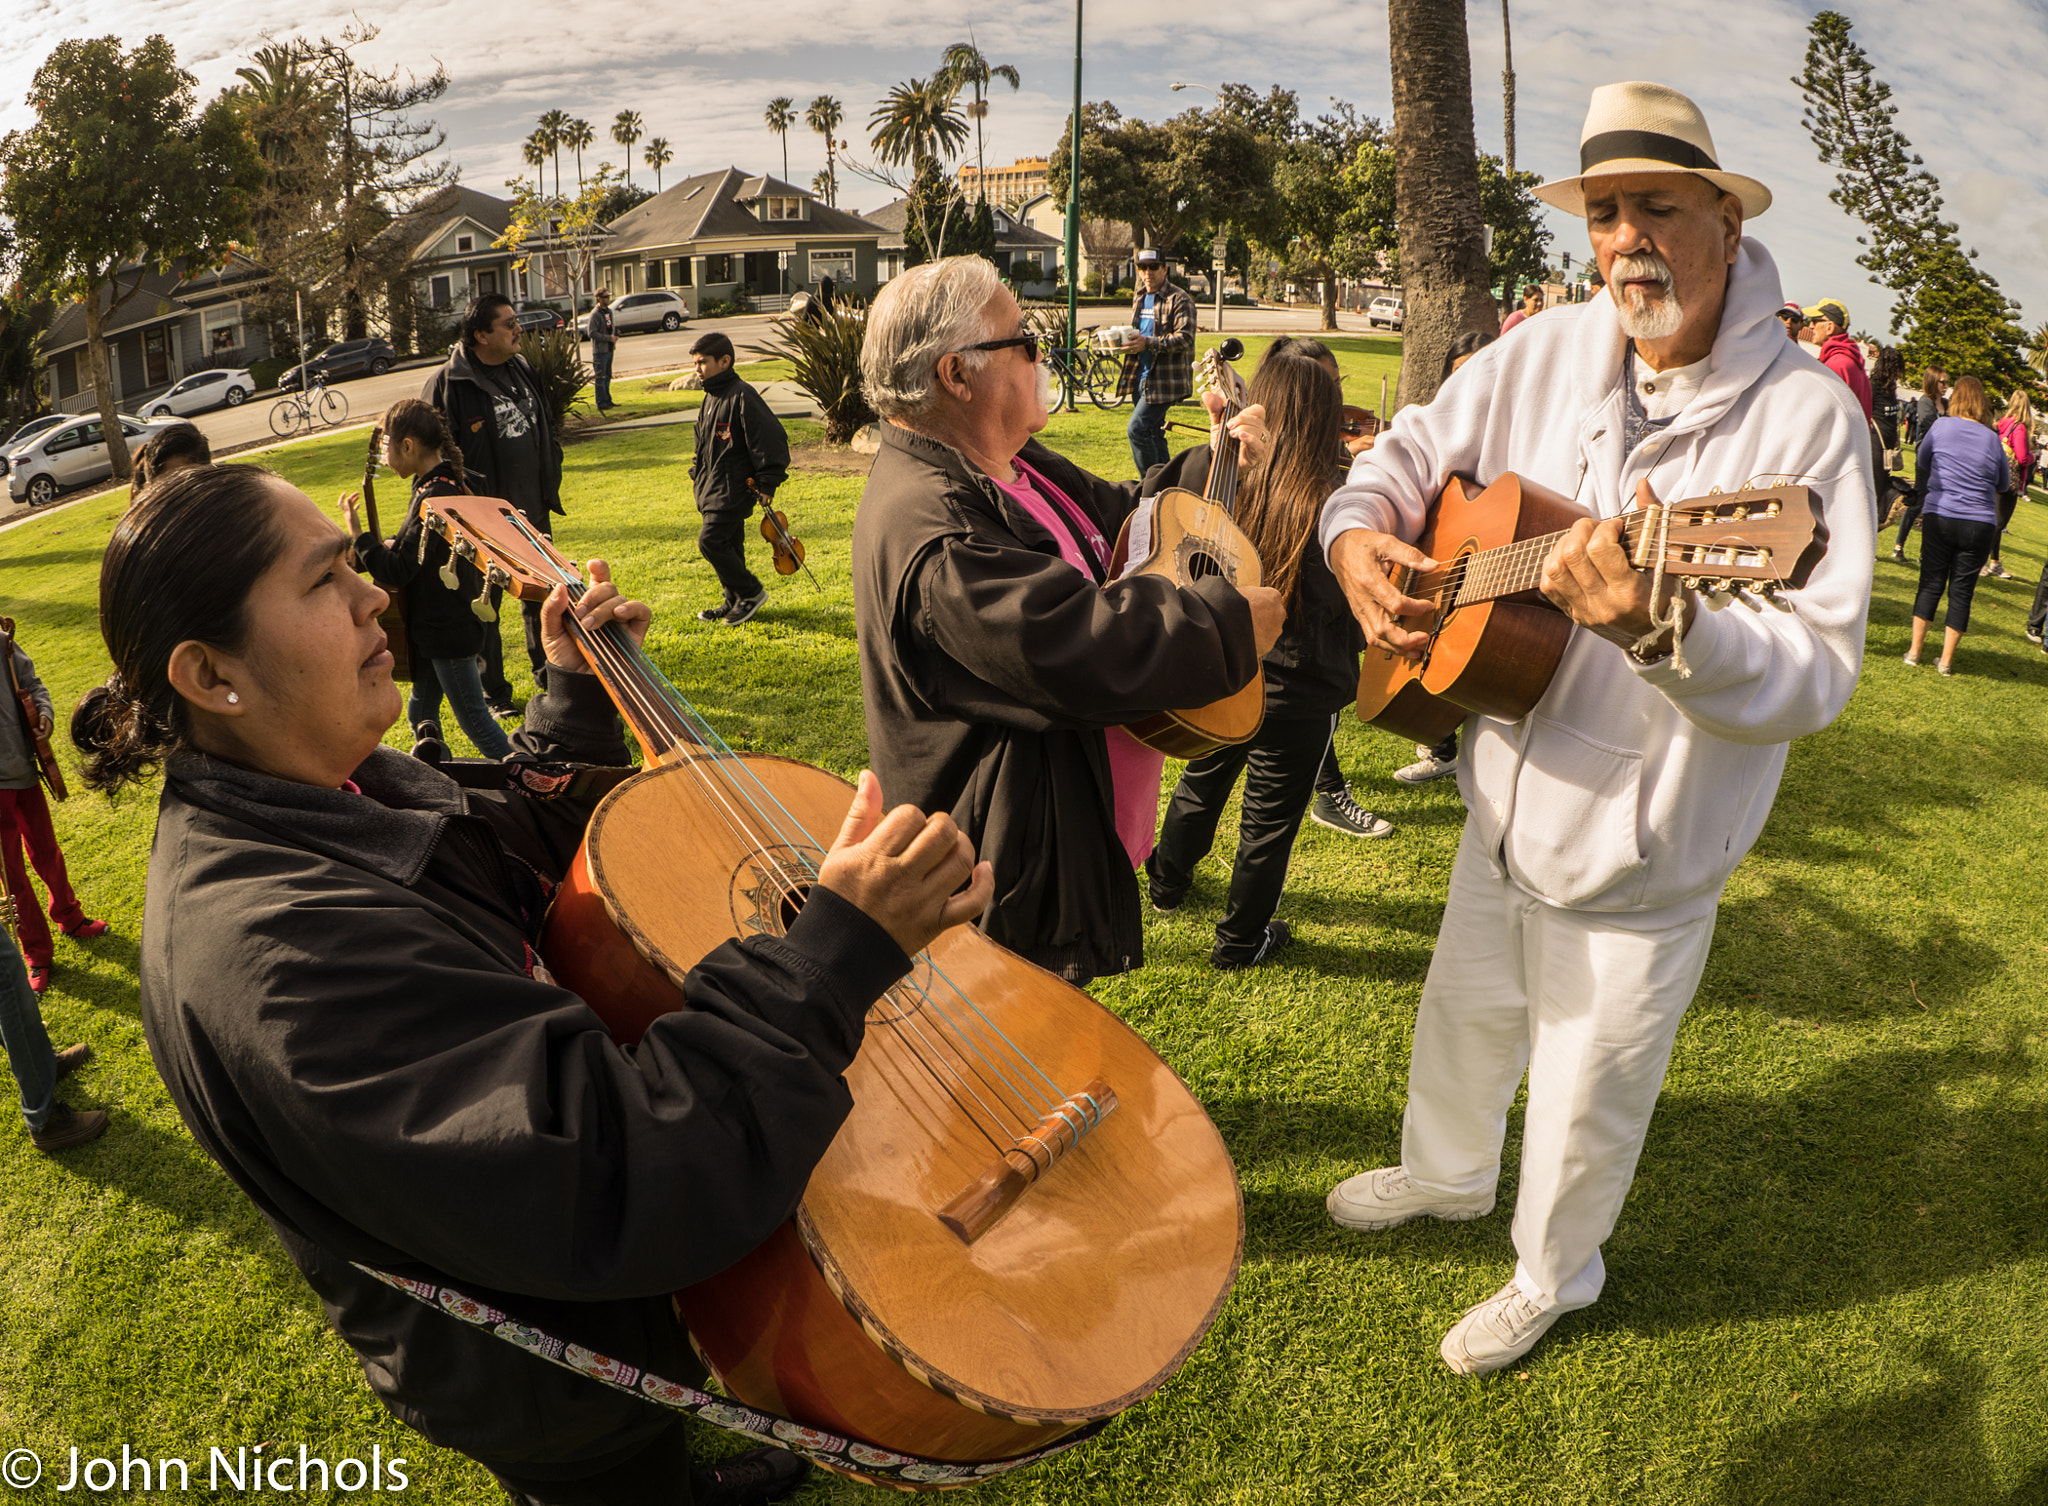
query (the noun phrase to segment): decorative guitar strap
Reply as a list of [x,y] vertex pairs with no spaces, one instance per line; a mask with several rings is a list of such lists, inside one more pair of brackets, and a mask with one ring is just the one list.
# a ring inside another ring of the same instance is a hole
[[1031,1454],[978,1464],[950,1463],[879,1448],[671,1381],[550,1335],[449,1287],[402,1278],[354,1261],[361,1273],[549,1362],[626,1393],[760,1443],[781,1447],[821,1466],[851,1474],[876,1485],[956,1487],[973,1484],[1045,1461],[1093,1438],[1111,1419],[1098,1420]]

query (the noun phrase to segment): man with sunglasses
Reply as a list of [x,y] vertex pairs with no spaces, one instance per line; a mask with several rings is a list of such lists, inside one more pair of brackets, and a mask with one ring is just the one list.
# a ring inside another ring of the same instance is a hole
[[1194,303],[1188,291],[1170,283],[1168,262],[1159,250],[1147,247],[1136,252],[1133,259],[1139,284],[1134,297],[1131,321],[1137,332],[1124,347],[1126,354],[1117,396],[1132,398],[1134,407],[1127,431],[1136,470],[1141,476],[1170,458],[1164,429],[1170,406],[1188,399],[1193,391],[1193,353],[1197,323]]
[[[984,259],[968,255],[926,264],[892,279],[872,306],[861,359],[865,393],[881,418],[880,447],[855,520],[852,554],[869,757],[890,799],[950,814],[994,869],[996,899],[980,923],[993,939],[1077,984],[1142,963],[1140,896],[1134,870],[1156,830],[1161,759],[1122,732],[1122,726],[1168,708],[1202,706],[1249,684],[1284,623],[1282,598],[1267,588],[1239,590],[1219,574],[1184,588],[1156,575],[1120,578],[1113,546],[1141,496],[1139,482],[1109,483],[1034,440],[1047,423],[1050,381],[1016,301]],[[1263,444],[1264,414],[1255,406],[1242,411],[1229,430],[1255,455]],[[1178,459],[1147,477],[1146,492],[1174,481]]]

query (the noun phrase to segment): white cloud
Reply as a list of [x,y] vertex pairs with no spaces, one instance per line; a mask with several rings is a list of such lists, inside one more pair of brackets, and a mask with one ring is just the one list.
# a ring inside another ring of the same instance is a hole
[[[978,10],[943,0],[786,0],[772,10],[648,6],[640,0],[552,0],[480,8],[450,0],[414,0],[377,14],[385,30],[368,55],[379,65],[448,66],[454,86],[435,112],[467,181],[492,191],[524,170],[518,145],[540,111],[558,106],[593,122],[600,145],[586,160],[620,160],[606,133],[613,113],[631,107],[677,151],[666,177],[728,164],[780,172],[781,145],[760,122],[768,98],[832,93],[846,103],[845,135],[860,144],[868,111],[893,82],[930,71],[940,48],[972,29],[986,52],[1021,68],[1025,88],[994,97],[987,147],[993,161],[1050,150],[1064,126],[1072,78],[1073,10],[1067,0],[1010,0]],[[1802,70],[1809,5],[1791,0],[1700,0],[1664,7],[1520,7],[1515,15],[1519,166],[1556,175],[1571,170],[1588,92],[1600,81],[1652,77],[1692,94],[1707,113],[1724,163],[1772,185],[1777,204],[1752,230],[1774,250],[1792,297],[1842,297],[1862,328],[1883,329],[1890,297],[1855,266],[1857,227],[1828,201],[1834,170],[1817,162],[1791,77]],[[2041,78],[2048,75],[2048,29],[2032,0],[1867,0],[1855,10],[1856,37],[1894,92],[1898,124],[1945,186],[1950,216],[2033,325],[2048,320],[2048,174],[2039,155]],[[1087,10],[1085,95],[1150,118],[1208,102],[1207,94],[1168,92],[1172,81],[1285,83],[1312,113],[1335,94],[1384,121],[1391,117],[1386,7],[1371,0],[1190,0],[1165,13],[1098,2]],[[162,30],[207,91],[224,86],[261,33],[336,33],[360,0],[18,0],[0,42],[0,131],[29,123],[22,99],[35,67],[60,38],[115,32],[131,43]],[[1500,14],[1492,0],[1471,0],[1468,13],[1480,149],[1501,149]],[[803,183],[823,164],[822,142],[800,124],[788,136],[790,176]],[[1579,254],[1584,228],[1558,216],[1559,245]],[[849,182],[845,200],[872,208],[881,190]]]

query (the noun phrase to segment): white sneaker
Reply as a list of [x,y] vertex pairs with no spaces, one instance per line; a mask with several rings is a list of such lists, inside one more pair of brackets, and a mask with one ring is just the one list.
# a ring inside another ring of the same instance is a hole
[[1461,1198],[1428,1192],[1415,1185],[1401,1166],[1394,1166],[1361,1173],[1342,1182],[1327,1195],[1326,1208],[1333,1220],[1341,1226],[1362,1231],[1378,1231],[1392,1228],[1419,1216],[1429,1216],[1448,1221],[1470,1221],[1489,1215],[1496,1205],[1493,1189]]
[[1468,1310],[1446,1335],[1440,1346],[1440,1354],[1448,1366],[1461,1375],[1480,1376],[1496,1372],[1526,1355],[1562,1314],[1539,1309],[1511,1281],[1492,1297]]
[[1417,745],[1418,761],[1395,771],[1393,777],[1398,782],[1413,785],[1456,774],[1457,759],[1437,759],[1428,746]]

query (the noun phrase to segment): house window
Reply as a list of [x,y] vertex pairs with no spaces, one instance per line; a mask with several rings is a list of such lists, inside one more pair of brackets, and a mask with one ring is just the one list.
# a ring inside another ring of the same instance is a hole
[[829,276],[838,284],[850,283],[854,275],[854,252],[850,249],[814,250],[809,253],[809,269],[811,281],[815,284],[818,279]]
[[631,264],[627,264],[622,267],[623,290],[627,295],[635,292],[635,267]]
[[671,264],[670,285],[674,287],[688,287],[692,285],[692,262],[689,257],[675,259]]
[[477,273],[476,278],[477,292],[479,296],[498,293],[498,274],[496,270],[487,270]]
[[779,197],[769,197],[760,201],[761,208],[760,217],[764,220],[796,220],[802,218],[803,200],[799,198]]
[[239,303],[225,307],[206,311],[202,317],[202,332],[205,349],[210,356],[227,356],[244,344]]
[[430,305],[436,309],[446,309],[451,305],[452,299],[451,280],[449,276],[441,275],[432,278],[430,284]]
[[730,284],[734,281],[733,268],[733,257],[729,254],[706,256],[706,285]]
[[657,289],[665,286],[664,271],[664,263],[659,259],[650,261],[647,265],[646,287],[650,289]]
[[465,235],[457,237],[456,249],[458,254],[471,254],[474,249],[474,236]]

